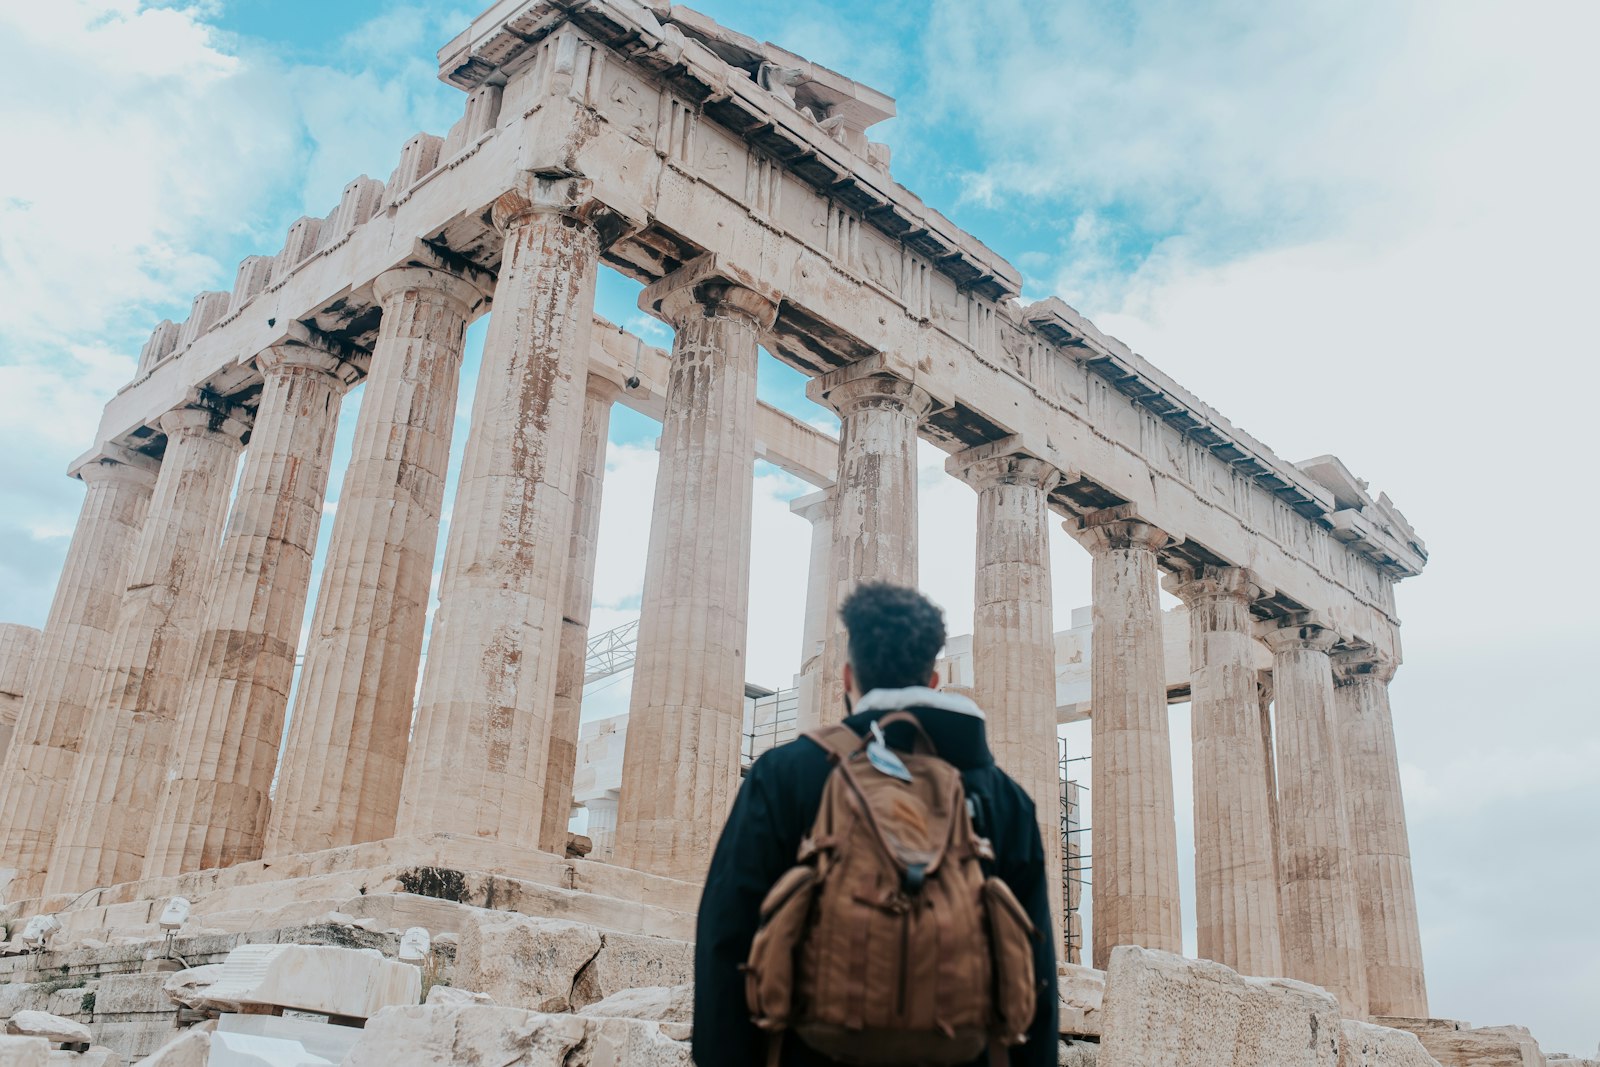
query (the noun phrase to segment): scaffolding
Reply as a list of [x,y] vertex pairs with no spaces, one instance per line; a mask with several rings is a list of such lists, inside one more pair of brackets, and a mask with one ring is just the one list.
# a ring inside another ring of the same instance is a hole
[[635,659],[639,620],[635,619],[618,627],[590,637],[587,641],[584,682],[585,686],[633,668]]
[[763,694],[747,702],[746,721],[744,725],[742,764],[746,770],[764,752],[794,739],[798,734],[798,706],[799,692],[796,687]]
[[1061,816],[1060,823],[1063,882],[1063,958],[1067,963],[1082,964],[1083,939],[1082,914],[1083,889],[1091,885],[1089,878],[1091,854],[1083,851],[1084,836],[1090,829],[1081,825],[1081,794],[1088,789],[1070,775],[1072,762],[1087,762],[1089,757],[1068,757],[1065,740],[1058,739],[1058,772],[1061,794]]

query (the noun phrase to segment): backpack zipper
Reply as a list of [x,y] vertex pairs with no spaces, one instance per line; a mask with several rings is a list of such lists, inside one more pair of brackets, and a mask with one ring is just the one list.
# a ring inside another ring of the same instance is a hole
[[905,1019],[909,980],[909,940],[911,917],[911,905],[902,913],[901,966],[897,1005],[897,1014],[903,1023]]

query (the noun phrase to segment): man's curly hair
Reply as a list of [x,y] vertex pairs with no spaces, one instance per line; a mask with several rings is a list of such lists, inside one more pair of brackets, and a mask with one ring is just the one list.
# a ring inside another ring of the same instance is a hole
[[848,635],[848,658],[861,693],[880,688],[890,689],[927,685],[947,636],[942,611],[924,596],[912,589],[882,582],[861,583],[844,601],[838,610]]

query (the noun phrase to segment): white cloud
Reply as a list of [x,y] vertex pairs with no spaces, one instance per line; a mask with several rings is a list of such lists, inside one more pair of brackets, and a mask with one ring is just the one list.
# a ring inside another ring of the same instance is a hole
[[[983,11],[984,33],[975,32],[976,9],[952,3],[939,6],[928,48],[952,56],[936,95],[989,152],[968,189],[1020,210],[1077,220],[1053,259],[1029,257],[1030,289],[1058,291],[1290,460],[1332,451],[1395,498],[1433,550],[1428,572],[1397,590],[1408,659],[1393,687],[1434,1013],[1486,1023],[1521,1022],[1552,1047],[1583,1051],[1594,1046],[1593,981],[1527,982],[1511,976],[1571,974],[1575,960],[1600,958],[1600,930],[1586,921],[1600,862],[1592,816],[1600,778],[1592,689],[1582,667],[1596,632],[1588,597],[1565,588],[1581,535],[1600,520],[1585,461],[1594,452],[1584,406],[1599,385],[1592,323],[1600,217],[1592,190],[1600,159],[1588,130],[1600,80],[1586,54],[1600,11],[1582,4],[1320,5],[1266,9],[1135,3],[1122,24],[1074,4]],[[1147,255],[1124,244],[1130,224],[1164,236]]]
[[0,611],[8,620],[42,623],[82,493],[61,472],[92,443],[101,405],[133,375],[135,357],[153,325],[164,315],[181,321],[196,290],[231,288],[236,263],[244,254],[277,252],[287,223],[301,213],[326,214],[347,182],[363,171],[386,179],[405,139],[420,128],[442,133],[459,113],[464,97],[436,82],[419,39],[445,41],[465,20],[465,12],[431,13],[421,8],[397,8],[345,44],[360,62],[334,67],[287,63],[256,43],[216,31],[207,6],[152,6],[132,0],[75,0],[48,4],[9,4],[0,13],[0,139],[9,150],[0,174],[0,384],[0,452],[30,457],[26,469],[0,486]]

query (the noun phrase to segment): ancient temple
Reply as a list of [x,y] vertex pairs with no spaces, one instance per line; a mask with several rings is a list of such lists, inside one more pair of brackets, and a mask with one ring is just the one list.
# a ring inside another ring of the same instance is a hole
[[[1331,455],[1292,464],[1057,298],[1022,303],[1020,272],[898,182],[871,127],[895,113],[885,94],[676,5],[615,0],[510,0],[496,4],[439,52],[441,79],[463,91],[462,117],[446,134],[413,136],[387,181],[355,177],[325,218],[300,218],[278,251],[245,259],[232,290],[197,294],[186,322],[158,324],[70,475],[84,482],[84,504],[44,631],[0,626],[0,915],[63,914],[69,935],[101,938],[147,928],[160,901],[182,892],[212,927],[236,932],[414,898],[568,918],[634,934],[689,938],[698,880],[739,783],[753,463],[760,455],[817,487],[797,510],[813,523],[801,686],[800,723],[819,722],[845,654],[832,606],[858,580],[917,581],[917,440],[934,442],[979,498],[972,678],[1000,763],[1035,795],[1049,848],[1059,850],[1056,667],[1047,535],[1060,522],[1092,558],[1093,963],[1105,969],[1118,945],[1182,953],[1160,587],[1186,605],[1195,760],[1198,955],[1247,975],[1292,978],[1327,989],[1346,1018],[1427,1018],[1428,1004],[1387,686],[1402,659],[1395,585],[1424,568],[1426,550],[1399,510]],[[660,463],[611,856],[604,862],[567,853],[607,424],[617,403],[661,419]],[[490,315],[436,603],[429,597],[466,326]],[[839,415],[838,440],[756,400],[757,345],[811,377],[809,395]],[[604,267],[645,283],[639,307],[672,327],[671,352],[648,347],[594,315],[596,273]],[[365,389],[318,589],[309,582],[341,398]]]

